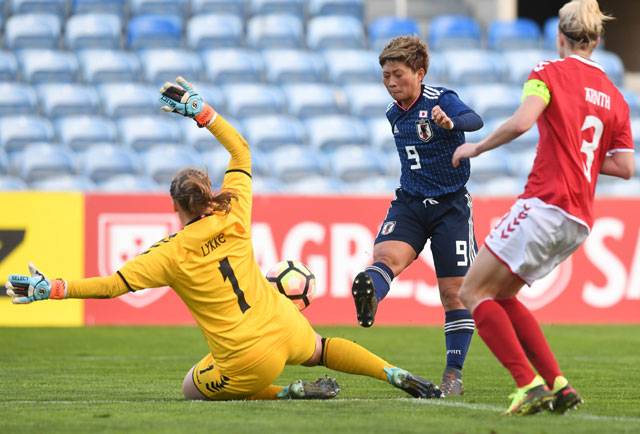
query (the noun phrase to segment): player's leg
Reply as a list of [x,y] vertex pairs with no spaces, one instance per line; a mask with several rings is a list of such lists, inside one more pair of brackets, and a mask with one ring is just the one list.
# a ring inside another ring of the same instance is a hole
[[433,227],[431,246],[438,283],[440,298],[445,311],[444,329],[446,349],[446,365],[442,376],[441,389],[445,395],[463,395],[462,371],[475,328],[471,314],[461,302],[459,293],[465,275],[477,253],[473,224],[472,203],[468,193],[462,191],[441,199],[436,203],[424,202],[428,217],[427,225]]
[[398,190],[396,199],[392,202],[387,214],[374,243],[373,263],[364,270],[356,275],[352,287],[352,291],[358,319],[361,326],[366,327],[372,326],[374,321],[378,303],[388,294],[393,278],[403,271],[415,259],[426,243],[427,235],[416,215],[414,208],[422,204]]

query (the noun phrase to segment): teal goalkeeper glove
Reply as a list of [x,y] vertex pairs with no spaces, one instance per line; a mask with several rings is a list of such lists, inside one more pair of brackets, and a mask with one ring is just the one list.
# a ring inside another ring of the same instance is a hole
[[7,294],[11,297],[14,304],[27,304],[36,301],[51,299],[60,299],[65,298],[66,292],[66,283],[61,279],[57,279],[50,281],[31,263],[28,265],[31,276],[13,274],[9,276],[5,286]]
[[175,112],[184,116],[192,118],[195,120],[199,127],[207,127],[214,117],[215,113],[212,107],[205,103],[202,97],[197,92],[190,83],[186,81],[182,76],[176,77],[176,83],[166,82],[160,90],[161,95],[160,100],[163,105],[161,109],[167,112]]

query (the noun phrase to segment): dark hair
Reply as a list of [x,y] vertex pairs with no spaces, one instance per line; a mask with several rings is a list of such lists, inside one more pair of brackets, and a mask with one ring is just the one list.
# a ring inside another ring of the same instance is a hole
[[379,62],[382,68],[387,61],[396,61],[401,62],[416,72],[422,67],[426,75],[429,65],[429,57],[427,45],[418,36],[399,36],[391,40],[384,48],[379,56]]
[[173,200],[178,203],[183,210],[195,216],[208,215],[218,212],[226,214],[230,212],[231,208],[231,199],[237,198],[237,195],[231,191],[222,191],[216,194],[212,190],[210,178],[206,172],[195,168],[187,168],[178,172],[174,177],[170,186],[170,194]]

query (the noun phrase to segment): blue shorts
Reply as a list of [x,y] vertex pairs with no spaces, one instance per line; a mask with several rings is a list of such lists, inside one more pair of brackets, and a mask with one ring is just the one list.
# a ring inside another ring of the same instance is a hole
[[415,251],[418,256],[428,240],[431,239],[431,248],[437,277],[457,277],[465,275],[477,253],[477,249],[473,226],[472,201],[468,191],[464,187],[456,192],[433,198],[424,198],[411,195],[401,189],[396,189],[396,198],[392,201],[386,217],[376,238],[375,243],[393,240],[408,243]]

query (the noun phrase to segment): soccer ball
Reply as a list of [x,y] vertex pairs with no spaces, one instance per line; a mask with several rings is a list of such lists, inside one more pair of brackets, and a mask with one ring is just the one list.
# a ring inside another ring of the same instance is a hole
[[293,260],[286,260],[278,263],[269,270],[266,277],[269,282],[281,293],[290,299],[301,310],[305,309],[311,302],[314,296],[316,283],[314,274],[308,268],[308,267],[299,261]]

